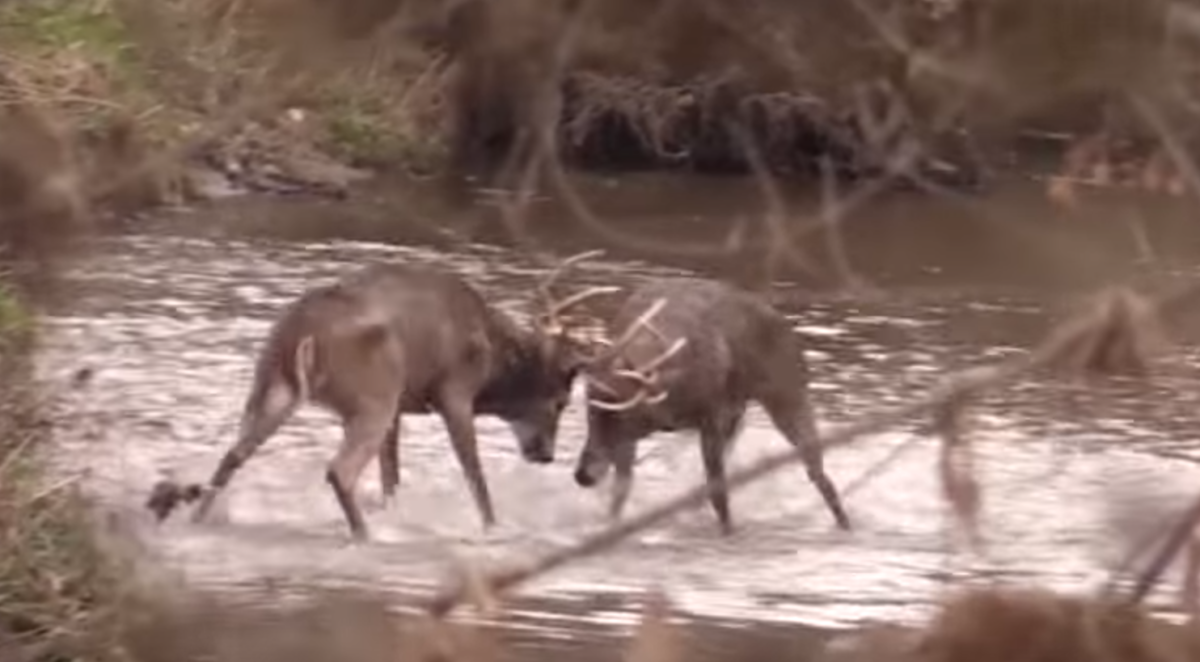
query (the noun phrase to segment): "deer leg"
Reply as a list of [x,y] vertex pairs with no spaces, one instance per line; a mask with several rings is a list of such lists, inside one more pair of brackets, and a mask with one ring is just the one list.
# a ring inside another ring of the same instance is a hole
[[838,493],[824,469],[823,462],[823,452],[811,410],[805,400],[796,398],[795,394],[790,394],[783,399],[766,399],[762,404],[774,424],[793,446],[801,450],[809,480],[818,490],[823,500],[840,528],[848,531],[851,527]]
[[478,452],[474,421],[474,409],[472,398],[467,395],[454,392],[447,392],[441,397],[439,409],[450,437],[453,449],[467,482],[485,528],[495,525],[496,521],[491,499]]
[[383,439],[378,457],[380,470],[381,486],[384,499],[384,509],[390,508],[394,500],[396,489],[400,482],[399,459],[400,414],[398,412]]
[[609,514],[611,519],[616,520],[620,518],[631,491],[637,444],[627,441],[616,446],[612,452],[612,461],[614,472],[614,478],[611,490]]
[[728,493],[725,487],[725,461],[732,437],[737,430],[740,417],[731,417],[728,421],[707,423],[700,427],[700,445],[709,491],[710,503],[718,519],[722,534],[727,536],[732,534],[733,530],[730,513]]
[[286,384],[278,382],[269,386],[259,395],[252,396],[245,408],[239,428],[238,441],[226,452],[209,481],[209,489],[205,490],[193,514],[192,521],[199,524],[206,517],[216,497],[228,484],[236,472],[263,443],[273,435],[296,410],[300,403],[298,395]]
[[362,472],[371,459],[379,455],[385,443],[386,435],[395,418],[392,413],[375,409],[367,409],[353,413],[343,423],[344,434],[341,447],[329,466],[326,477],[337,499],[354,538],[364,542],[369,536],[365,522],[355,496],[355,489]]

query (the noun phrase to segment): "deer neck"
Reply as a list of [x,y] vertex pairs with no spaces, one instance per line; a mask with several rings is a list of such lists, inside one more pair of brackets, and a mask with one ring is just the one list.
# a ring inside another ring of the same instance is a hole
[[536,332],[518,327],[514,324],[505,324],[493,338],[493,350],[487,379],[477,398],[476,408],[479,413],[490,413],[503,408],[504,401],[512,394],[526,392],[534,387],[544,372],[539,338]]

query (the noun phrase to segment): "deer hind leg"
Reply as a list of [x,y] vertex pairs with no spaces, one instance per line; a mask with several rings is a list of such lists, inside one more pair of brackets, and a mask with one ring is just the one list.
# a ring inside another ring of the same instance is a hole
[[627,502],[632,488],[633,474],[636,459],[637,445],[636,439],[617,445],[612,451],[612,458],[614,477],[611,489],[609,515],[612,520],[619,520]]
[[274,381],[252,395],[246,404],[240,425],[238,441],[225,454],[209,481],[209,487],[202,496],[192,518],[193,522],[201,522],[207,515],[216,497],[228,484],[237,471],[267,439],[271,437],[295,412],[301,403],[299,394],[283,381]]
[[378,456],[379,461],[381,484],[385,509],[390,509],[394,503],[395,493],[400,482],[399,453],[400,415],[398,411],[393,419],[392,423],[384,437]]
[[823,500],[840,528],[848,531],[851,526],[836,488],[824,469],[823,453],[811,407],[804,395],[795,393],[793,389],[781,390],[782,395],[764,398],[762,404],[775,426],[793,446],[801,450],[809,480],[818,490]]
[[370,536],[355,495],[357,483],[367,464],[382,453],[390,429],[395,420],[394,414],[386,409],[374,407],[365,407],[344,418],[343,429],[343,441],[336,456],[329,464],[326,477],[342,510],[352,535],[355,539],[365,541]]
[[742,413],[732,413],[704,423],[700,426],[700,446],[707,482],[709,486],[709,501],[717,517],[723,535],[731,535],[733,531],[728,494],[725,484],[725,464],[733,439],[738,434],[742,419]]

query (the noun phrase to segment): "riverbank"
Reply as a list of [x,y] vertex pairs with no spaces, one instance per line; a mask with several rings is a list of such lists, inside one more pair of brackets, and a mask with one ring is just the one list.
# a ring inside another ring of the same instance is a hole
[[0,11],[5,71],[0,87],[9,104],[38,114],[56,126],[73,155],[86,189],[100,206],[120,212],[220,197],[242,191],[341,195],[347,185],[380,169],[437,167],[438,143],[426,125],[430,79],[438,74],[430,55],[413,45],[401,44],[367,54],[330,50],[324,66],[301,66],[284,61],[283,51],[233,4],[207,0],[176,0],[154,3],[131,0],[55,0],[37,3],[7,3]]
[[[377,171],[438,172],[454,161],[447,117],[466,108],[467,138],[479,139],[493,160],[504,135],[515,126],[505,112],[528,92],[529,73],[491,55],[521,52],[520,39],[512,51],[474,51],[475,76],[459,77],[460,87],[449,86],[445,60],[430,54],[438,49],[416,41],[389,41],[389,32],[369,44],[343,50],[294,34],[291,49],[266,48],[256,25],[239,12],[244,3],[204,0],[9,3],[0,8],[7,65],[3,86],[30,125],[42,126],[41,139],[14,139],[20,131],[6,131],[7,144],[29,149],[0,152],[24,177],[4,195],[20,199],[16,208],[37,227],[30,234],[58,241],[71,235],[73,226],[46,223],[61,216],[71,221],[91,216],[81,197],[120,216],[158,205],[179,205],[251,191],[285,194],[302,191],[336,199]],[[8,417],[0,443],[0,520],[5,552],[0,573],[0,651],[33,660],[119,660],[244,659],[377,659],[389,655],[395,632],[388,607],[368,600],[361,609],[335,597],[319,601],[313,612],[281,614],[222,603],[192,605],[184,589],[146,588],[128,564],[151,567],[145,557],[121,554],[121,537],[105,535],[104,521],[71,479],[60,482],[46,473],[49,429],[63,423],[19,389],[3,396]],[[673,39],[649,40],[676,68],[660,77],[629,77],[653,69],[629,50],[624,61],[628,68],[574,78],[564,91],[569,114],[580,121],[564,157],[581,167],[611,169],[677,166],[685,169],[746,170],[746,162],[733,158],[727,135],[715,139],[697,122],[730,105],[729,86],[677,82],[697,61],[688,56],[689,29],[672,30]],[[246,328],[226,323],[228,311],[208,310],[212,314],[189,317],[187,323],[200,324],[211,352],[195,365],[172,363],[189,360],[190,338],[178,323],[150,344],[159,359],[117,378],[130,380],[81,399],[106,404],[110,414],[129,405],[140,392],[151,406],[182,381],[202,390],[221,359],[244,369],[250,362],[230,355],[247,345]],[[1019,275],[1033,279],[1048,271],[1064,280],[1087,283],[1115,272],[1109,255],[1125,256],[1140,236],[1150,246],[1181,250],[1181,234],[1162,226],[1138,236],[1141,220],[1127,223],[1115,213],[1105,232],[1090,231],[1103,251],[1068,261],[1059,258],[1081,247],[1067,231],[1055,243],[1015,222],[1004,227],[1020,234],[993,254],[988,266],[1011,273],[1012,255],[1046,248],[1035,269],[1024,263]],[[721,197],[718,177],[699,188],[693,180],[676,189],[675,196],[711,197],[713,214],[698,231],[694,214],[674,217],[660,243],[677,250],[703,233],[713,246],[735,245],[742,253],[725,252],[719,269],[739,269],[747,281],[780,276],[757,252],[779,237],[763,232],[747,243],[740,218],[761,207],[761,197]],[[751,113],[758,117],[784,110],[762,126],[765,135],[791,136],[766,158],[786,171],[812,142],[807,113],[791,111],[810,106],[796,96],[772,105],[763,99],[778,99],[767,86],[751,89]],[[332,250],[314,255],[295,254],[272,273],[296,277],[282,284],[261,276],[212,293],[195,304],[242,303],[267,287],[268,296],[287,297],[329,267]],[[924,278],[923,247],[901,241],[915,231],[904,213],[894,213],[864,233],[887,233],[894,240],[869,242],[853,262],[887,263],[908,278]],[[179,265],[154,261],[164,253],[189,255],[187,242],[152,248],[115,268],[118,280],[153,275],[128,289],[165,287],[189,274]],[[178,314],[180,295],[172,292],[111,335],[98,332],[87,336],[101,346],[83,358],[112,357],[130,361],[128,331]],[[214,410],[233,411],[236,405],[183,397],[166,402],[164,411],[147,411],[146,428],[130,427],[126,439],[140,441],[159,436],[164,426],[187,417],[189,406],[199,403],[195,421],[209,421]],[[391,200],[374,210],[381,227],[364,232],[365,239],[391,238],[407,231],[396,218],[421,216],[432,235],[445,230],[444,207],[431,213],[411,203]],[[254,252],[232,271],[223,260],[238,256],[243,244],[222,244],[197,265],[190,284],[222,282],[216,271],[245,274],[271,260]],[[993,243],[955,217],[923,233],[959,253],[949,267],[972,271],[964,246]],[[591,182],[592,209],[614,217],[643,215],[628,198],[608,193],[624,185],[601,176]],[[873,365],[846,373],[863,381],[847,392],[877,394],[891,375],[906,374],[907,365]],[[14,343],[6,375],[8,385],[29,386],[28,361],[37,337]],[[781,576],[794,575],[795,549],[820,551],[819,546],[789,540],[763,552]],[[535,222],[569,236],[579,218],[559,202],[541,207]],[[606,63],[637,30],[614,18],[626,41],[606,42],[613,35],[602,30],[588,44],[593,62]],[[308,231],[303,208],[283,216],[264,214],[253,222],[301,237]],[[895,328],[923,328],[928,319],[914,325],[871,327],[856,340],[873,342],[896,335]],[[972,211],[1019,217],[1032,206],[991,207],[991,201],[979,201]],[[761,502],[794,509],[793,492],[776,487]],[[331,505],[326,494],[296,486],[297,492],[313,497],[313,514]],[[685,555],[661,557],[662,565],[687,566],[680,558],[703,565],[711,559]],[[784,632],[808,646],[815,638],[805,625]],[[864,353],[867,342],[841,348],[844,363]],[[583,649],[609,655],[613,639],[594,644],[584,638]],[[739,659],[751,654],[736,644],[713,658]],[[832,317],[827,327],[850,317],[869,327],[884,316],[868,322],[852,311]],[[657,250],[644,232],[632,242],[651,257]],[[96,375],[85,369],[66,382],[85,387]],[[784,512],[775,533],[786,536],[797,527]],[[565,244],[594,245],[595,236],[576,232]],[[886,550],[861,567],[878,568],[896,551]],[[944,366],[921,363],[914,375],[940,374]],[[103,270],[86,274],[86,284],[104,287]],[[426,495],[430,504],[445,503],[456,491]],[[150,478],[144,471],[121,486],[131,490]],[[110,322],[121,306],[113,304],[95,317]],[[791,68],[775,64],[772,76],[776,85]],[[243,639],[232,628],[253,623],[252,635]],[[707,528],[685,529],[684,536],[702,531],[703,546],[711,542]],[[478,233],[497,235],[505,229],[493,222]],[[917,557],[941,557],[941,550],[917,549]],[[212,450],[201,445],[195,466],[201,466]],[[187,443],[187,433],[172,429],[172,441]],[[769,644],[770,652],[793,657],[779,644]],[[733,558],[723,567],[744,568],[745,559]],[[1025,468],[1043,470],[1035,453]],[[226,381],[221,381],[220,397],[233,397]],[[510,494],[530,496],[517,481]],[[710,564],[690,574],[703,577],[714,568]],[[1045,596],[1034,604],[1034,611],[1054,601]],[[802,659],[817,649],[815,644],[795,654]],[[1062,566],[1056,549],[1043,556]],[[696,29],[710,37],[713,20]],[[94,417],[121,431],[118,420]],[[1139,168],[1129,168],[1122,178],[1134,180]],[[446,89],[461,94],[447,106]],[[689,552],[699,548],[687,540],[680,546]],[[1076,614],[1075,606],[1050,612]],[[1093,179],[1102,186],[1110,180],[1098,174]],[[462,104],[473,97],[482,101],[478,106]],[[831,47],[827,62],[840,57]],[[48,391],[71,387],[51,383]],[[99,295],[89,304],[103,308]],[[721,44],[733,39],[721,31]],[[476,218],[476,230],[489,221]],[[904,357],[891,349],[882,355]],[[528,482],[530,475],[510,474]],[[187,221],[205,222],[202,214]],[[660,662],[669,655],[650,656]]]
[[[48,117],[71,149],[92,200],[119,215],[158,205],[177,205],[250,191],[342,197],[354,183],[384,172],[468,180],[472,187],[515,186],[515,180],[493,181],[536,113],[531,100],[547,75],[571,10],[510,0],[492,7],[473,1],[358,2],[325,9],[300,0],[251,6],[231,0],[53,0],[40,3],[8,3],[0,11],[6,70],[0,88],[10,102]],[[973,20],[964,2],[897,3],[898,22],[921,37],[930,57],[987,63],[980,88],[916,67],[855,10],[828,12],[756,0],[755,8],[738,21],[723,10],[654,4],[644,25],[630,19],[635,7],[613,2],[588,17],[556,89],[558,156],[568,168],[610,174],[653,170],[747,176],[763,168],[791,182],[818,183],[826,169],[849,180],[879,176],[899,158],[919,185],[985,191],[996,175],[1019,173],[1046,177],[1046,195],[1072,207],[1092,189],[1120,186],[1179,196],[1182,179],[1152,130],[1137,124],[1119,98],[1119,88],[1147,71],[1169,71],[1147,41],[1160,36],[1161,8],[1133,13],[1122,26],[1092,25],[1096,44],[1118,41],[1132,49],[1118,64],[1097,54],[1093,68],[1065,63],[1055,84],[1022,67],[1027,53],[1005,51],[1017,42],[1032,51],[1059,46],[1052,13],[1024,16],[1044,30],[1016,30],[1006,14],[984,16],[978,43],[958,43],[964,21]],[[700,53],[691,45],[702,34],[712,51]],[[794,42],[804,44],[803,54],[786,55]],[[1097,49],[1077,39],[1084,54]]]

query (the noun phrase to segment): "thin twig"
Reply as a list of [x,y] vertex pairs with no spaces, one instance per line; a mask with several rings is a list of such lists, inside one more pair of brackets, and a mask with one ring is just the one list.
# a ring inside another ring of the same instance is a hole
[[568,61],[581,32],[585,20],[596,0],[586,0],[576,6],[565,27],[559,34],[550,58],[549,69],[537,91],[530,115],[526,119],[528,124],[522,127],[512,145],[509,160],[509,167],[515,166],[523,144],[533,146],[525,155],[525,161],[512,204],[501,204],[501,218],[513,239],[529,252],[534,254],[536,247],[524,229],[528,210],[538,183],[538,176],[546,156],[543,151],[537,148],[537,132],[546,126],[556,126],[559,92]]
[[814,270],[809,266],[811,261],[795,243],[795,239],[788,227],[788,212],[777,183],[770,173],[759,146],[740,123],[730,121],[728,129],[740,145],[749,167],[755,178],[764,199],[765,208],[762,220],[770,236],[767,242],[767,254],[764,261],[766,270],[766,278],[769,283],[775,279],[775,270],[780,259],[786,259],[794,266],[807,272],[811,275],[816,275]]
[[1137,605],[1147,596],[1157,583],[1166,569],[1182,550],[1200,521],[1200,497],[1198,497],[1184,514],[1180,517],[1160,551],[1153,559],[1148,567],[1139,577],[1127,601],[1131,605]]
[[866,281],[854,271],[851,266],[842,233],[840,222],[846,214],[837,204],[838,198],[836,176],[831,162],[825,157],[821,161],[821,180],[822,178],[820,217],[825,228],[826,246],[842,284],[853,290],[865,289],[867,285]]
[[1200,196],[1200,170],[1188,155],[1181,141],[1166,119],[1150,100],[1141,95],[1129,94],[1129,101],[1135,110],[1158,136],[1163,146],[1195,195]]

